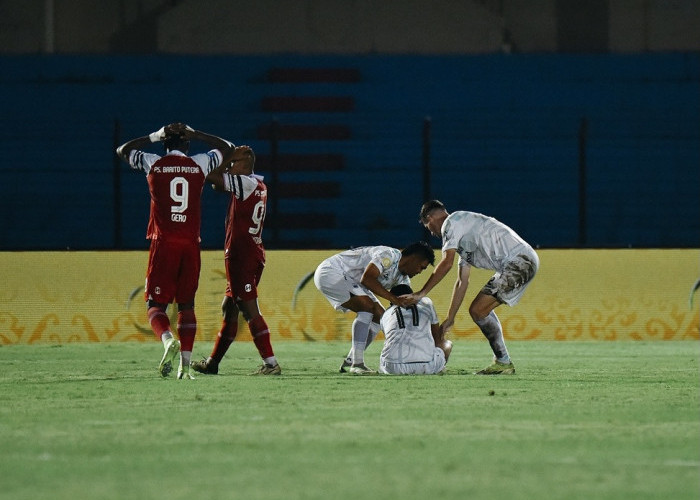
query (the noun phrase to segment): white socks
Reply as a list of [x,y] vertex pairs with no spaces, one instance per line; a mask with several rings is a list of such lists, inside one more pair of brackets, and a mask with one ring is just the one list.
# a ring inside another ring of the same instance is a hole
[[367,341],[365,347],[365,349],[375,340],[381,328],[379,323],[373,322],[371,322],[369,330],[369,333]]
[[191,358],[191,351],[181,351],[180,354],[180,363],[182,367],[186,367],[189,369]]
[[[375,339],[381,329],[380,324],[375,322],[371,322],[368,335],[367,340],[365,344],[365,351],[369,346]],[[346,357],[346,361],[352,363],[354,349],[352,347]]]
[[501,363],[511,363],[510,359],[504,340],[502,327],[498,318],[494,311],[491,311],[490,314],[481,320],[475,321],[484,335],[488,340],[497,361]]
[[356,365],[364,363],[364,353],[370,333],[370,325],[374,314],[362,311],[357,313],[357,316],[353,322],[352,327],[352,363]]
[[172,332],[168,331],[164,331],[161,336],[161,340],[165,348],[166,347],[169,340],[173,338],[173,336]]

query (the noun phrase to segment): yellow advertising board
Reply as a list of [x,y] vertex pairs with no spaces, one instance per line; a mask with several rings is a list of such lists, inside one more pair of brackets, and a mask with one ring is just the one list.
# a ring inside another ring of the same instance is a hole
[[[502,306],[497,309],[507,339],[522,340],[679,340],[700,339],[699,316],[700,290],[693,297],[692,288],[700,276],[700,250],[622,250],[539,250],[541,268],[520,303],[514,307]],[[142,288],[148,254],[144,251],[110,251],[76,252],[0,252],[0,344],[138,341],[155,340],[147,321]],[[336,312],[314,286],[312,274],[316,265],[336,251],[299,250],[295,251],[269,251],[260,289],[260,307],[270,327],[274,341],[286,339],[316,341],[350,339],[350,328],[354,315]],[[198,324],[197,341],[213,340],[220,326],[220,306],[225,286],[222,251],[205,251],[202,255],[202,271],[196,305]],[[470,287],[451,334],[453,338],[482,340],[482,335],[468,315],[468,303],[492,275],[489,271],[473,270]],[[447,311],[455,276],[448,275],[431,294],[441,319]],[[420,288],[429,275],[431,268],[413,279],[414,289]],[[240,339],[250,338],[247,328],[241,327]],[[176,312],[172,306],[169,311],[173,320]]]

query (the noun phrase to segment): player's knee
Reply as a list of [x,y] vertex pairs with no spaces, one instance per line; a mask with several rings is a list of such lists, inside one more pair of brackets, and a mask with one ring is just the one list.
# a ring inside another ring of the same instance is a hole
[[190,302],[182,303],[178,303],[178,311],[180,312],[190,310],[194,310],[194,300]]
[[239,310],[235,302],[232,298],[227,296],[222,303],[221,306],[222,315],[227,319],[231,319],[238,314]]
[[477,303],[472,303],[469,308],[469,313],[473,321],[476,322],[483,320],[488,314],[488,311],[484,311]]
[[164,311],[167,309],[167,304],[160,303],[154,300],[150,299],[147,302],[147,307],[149,310],[153,308],[156,308],[161,310]]
[[453,345],[451,341],[446,339],[445,339],[440,346],[438,346],[444,353],[446,362],[448,360],[452,350]]
[[196,316],[195,312],[193,308],[187,308],[185,309],[179,310],[178,315],[178,325],[186,323],[196,323]]
[[376,303],[374,304],[373,313],[373,317],[372,321],[376,323],[379,323],[384,312],[385,312],[383,307],[380,304]]
[[369,325],[371,324],[373,318],[373,314],[371,312],[359,311],[357,314],[356,321]]

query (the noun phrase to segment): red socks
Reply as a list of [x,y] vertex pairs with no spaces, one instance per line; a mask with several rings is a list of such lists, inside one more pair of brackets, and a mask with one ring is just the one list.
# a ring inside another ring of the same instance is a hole
[[274,356],[273,350],[270,341],[270,336],[269,329],[267,324],[262,316],[258,316],[248,322],[248,325],[255,344],[260,354],[261,358],[265,359]]
[[223,320],[220,332],[217,336],[211,355],[211,358],[218,362],[221,362],[224,356],[237,335],[238,325],[238,316],[236,316],[233,321]]
[[197,323],[195,313],[193,309],[189,309],[178,312],[178,334],[181,345],[181,351],[191,352],[193,347],[196,333]]
[[148,310],[148,320],[152,328],[159,341],[163,333],[170,330],[170,321],[165,311],[158,307],[150,307]]

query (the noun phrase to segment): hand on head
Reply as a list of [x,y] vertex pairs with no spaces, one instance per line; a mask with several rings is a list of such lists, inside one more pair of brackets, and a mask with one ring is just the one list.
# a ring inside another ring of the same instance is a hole
[[183,123],[179,122],[175,122],[170,124],[169,124],[164,127],[166,136],[177,136],[184,140],[187,140],[191,138],[191,135],[194,130],[193,128]]

